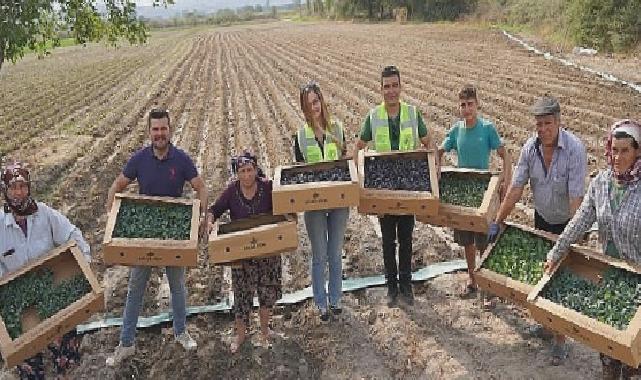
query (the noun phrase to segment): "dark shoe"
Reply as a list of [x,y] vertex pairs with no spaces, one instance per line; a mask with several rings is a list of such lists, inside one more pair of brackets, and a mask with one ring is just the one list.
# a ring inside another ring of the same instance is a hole
[[526,333],[529,337],[534,338],[538,338],[549,341],[553,339],[553,334],[550,330],[546,329],[541,325],[537,323],[538,324],[531,325],[527,328],[526,329]]
[[602,366],[603,374],[603,379],[606,380],[617,380],[621,379],[622,371],[621,364],[619,363],[618,365],[614,364],[608,365],[604,365]]
[[620,361],[607,356],[608,355],[600,354],[600,359],[602,363],[602,372],[604,380],[618,380],[622,378],[627,378],[624,376],[629,374],[625,373],[625,375],[623,369],[624,365]]
[[330,309],[333,315],[337,316],[342,314],[342,309],[343,308],[330,305]]
[[401,298],[400,296],[401,301],[410,306],[412,306],[414,302],[414,298],[412,286],[411,282],[404,282],[400,284],[400,292]]
[[568,346],[565,342],[560,344],[555,342],[553,345],[552,354],[552,363],[550,363],[554,366],[558,366],[562,364],[568,356]]
[[329,313],[327,310],[321,310],[320,320],[323,322],[329,322],[330,318],[330,314]]
[[397,307],[398,303],[398,294],[399,292],[398,287],[396,283],[388,283],[387,304],[387,306],[391,308],[396,307]]
[[478,290],[477,286],[470,283],[467,283],[461,292],[459,296],[463,299],[468,299],[476,297],[477,291]]
[[641,374],[641,369],[631,367],[625,364],[621,364],[621,378],[622,380],[626,380],[631,379]]
[[480,291],[482,302],[482,309],[485,311],[490,311],[495,310],[498,302],[498,298],[492,295],[482,291],[481,293]]

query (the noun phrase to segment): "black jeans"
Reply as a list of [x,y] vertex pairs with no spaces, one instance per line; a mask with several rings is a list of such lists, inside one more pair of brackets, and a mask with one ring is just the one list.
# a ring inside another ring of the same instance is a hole
[[562,224],[550,224],[546,221],[543,218],[539,213],[535,211],[535,227],[536,229],[552,233],[557,235],[561,234],[569,222],[569,221]]
[[[388,283],[396,283],[398,279],[402,282],[411,282],[412,235],[415,223],[415,219],[413,215],[386,215],[379,218],[383,243],[383,254],[385,270],[385,275]],[[396,242],[398,239],[399,253],[398,268],[396,261]]]

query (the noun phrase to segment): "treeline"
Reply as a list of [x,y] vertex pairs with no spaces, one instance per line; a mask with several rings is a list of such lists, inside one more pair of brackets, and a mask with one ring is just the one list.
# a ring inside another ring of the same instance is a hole
[[338,19],[353,18],[364,18],[372,20],[382,20],[394,18],[394,9],[401,7],[406,7],[408,11],[408,19],[419,21],[455,20],[462,15],[474,11],[476,0],[356,0],[295,0],[294,4],[299,4],[302,10],[308,14],[325,16]]
[[449,21],[465,18],[475,18],[503,24],[551,29],[558,35],[562,35],[568,42],[605,51],[617,51],[633,48],[641,42],[641,0],[295,0],[294,3],[299,6],[301,13],[338,19],[347,19],[362,18],[372,20],[388,20],[394,18],[394,8],[407,7],[408,20],[421,21]]
[[212,25],[221,25],[223,26],[241,22],[246,22],[255,20],[274,19],[278,17],[278,13],[284,7],[266,7],[259,4],[254,6],[246,6],[235,9],[221,9],[213,13],[203,13],[192,11],[185,12],[180,16],[167,19],[158,19],[144,20],[146,25],[152,28],[181,27],[207,24]]

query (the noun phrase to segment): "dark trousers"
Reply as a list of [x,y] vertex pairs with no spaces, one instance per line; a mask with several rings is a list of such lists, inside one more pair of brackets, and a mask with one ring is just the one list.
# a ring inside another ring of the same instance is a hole
[[[411,281],[412,236],[415,223],[415,219],[413,215],[386,215],[379,218],[383,243],[383,254],[385,270],[385,275],[388,283],[395,283],[399,281],[402,283]],[[396,242],[398,239],[399,253],[398,268],[396,261]]]
[[557,235],[561,234],[567,225],[569,221],[565,223],[561,224],[550,224],[546,221],[543,218],[539,213],[535,211],[535,227],[536,229],[552,233]]

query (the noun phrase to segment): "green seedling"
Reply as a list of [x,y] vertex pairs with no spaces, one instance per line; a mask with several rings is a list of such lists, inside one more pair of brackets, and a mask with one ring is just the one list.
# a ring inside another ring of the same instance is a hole
[[552,247],[552,242],[546,239],[529,232],[524,231],[514,227],[509,226],[501,235],[492,250],[489,257],[483,263],[482,267],[511,278],[517,281],[531,285],[535,285],[541,278],[543,274],[543,268],[547,253]]
[[0,298],[2,302],[0,306],[0,315],[11,338],[15,339],[22,334],[21,316],[25,310],[34,306],[41,320],[49,318],[79,299],[92,290],[90,285],[84,275],[80,274],[54,285],[53,272],[49,269],[35,269],[19,277],[0,287]]
[[154,203],[138,202],[127,200],[123,200],[120,207],[112,236],[118,238],[151,238],[165,240],[189,240],[190,236],[192,212],[192,207],[188,205],[169,203]]

